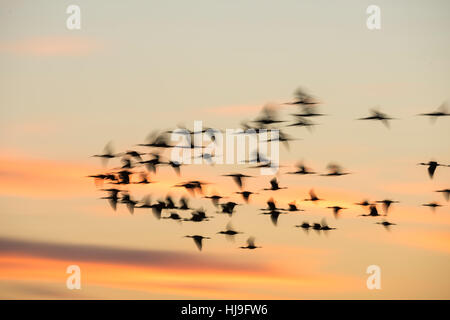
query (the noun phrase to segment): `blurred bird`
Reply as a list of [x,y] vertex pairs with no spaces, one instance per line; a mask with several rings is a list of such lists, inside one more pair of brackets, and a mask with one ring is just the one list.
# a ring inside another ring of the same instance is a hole
[[98,154],[91,156],[101,158],[103,166],[106,166],[108,162],[108,160],[117,157],[121,155],[119,154],[114,154],[111,141],[104,147],[104,149],[103,154]]
[[119,199],[118,195],[121,191],[120,189],[110,188],[108,189],[102,189],[102,191],[106,191],[109,192],[109,196],[100,198],[103,199],[107,199],[109,202],[114,211],[116,211],[117,205]]
[[426,203],[421,205],[424,206],[430,207],[433,212],[437,209],[435,208],[441,207],[443,206],[436,202],[429,202],[431,203]]
[[274,191],[283,189],[287,189],[287,187],[279,187],[279,185],[276,177],[274,177],[274,178],[270,180],[271,187],[270,188],[266,188],[262,190],[269,190]]
[[231,224],[231,222],[228,222],[227,226],[226,224],[226,229],[223,231],[219,231],[218,234],[223,234],[227,236],[228,237],[232,237],[238,234],[243,233],[235,230],[234,230]]
[[343,170],[341,166],[337,164],[333,163],[331,163],[327,165],[327,169],[329,170],[329,173],[323,174],[320,175],[323,176],[339,176],[351,174],[348,172],[343,172]]
[[247,240],[247,246],[241,246],[240,248],[245,249],[249,249],[253,250],[252,249],[260,248],[262,247],[255,246],[255,238],[253,237],[249,237]]
[[450,189],[443,189],[441,190],[437,190],[434,192],[438,192],[443,193],[443,195],[447,202],[448,201],[450,200]]
[[332,209],[333,211],[333,215],[334,213],[335,218],[338,218],[338,215],[341,210],[343,210],[348,209],[343,207],[337,206],[329,206],[326,208]]
[[376,207],[376,205],[372,204],[371,204],[369,208],[370,209],[370,213],[368,214],[363,214],[359,216],[369,216],[373,217],[376,216],[380,216]]
[[234,178],[233,179],[240,188],[242,188],[243,184],[243,179],[246,178],[253,177],[251,176],[250,176],[238,173],[234,173],[232,174],[226,174],[222,176],[226,176]]
[[383,204],[383,208],[385,213],[386,216],[387,214],[389,209],[391,205],[391,204],[395,203],[399,203],[399,201],[387,199],[379,201],[376,201],[376,203],[381,203]]
[[300,211],[304,211],[304,210],[297,208],[295,200],[293,201],[289,203],[288,202],[288,207],[287,211],[293,212]]
[[222,213],[225,213],[230,215],[231,216],[233,214],[235,206],[238,205],[237,203],[233,202],[229,201],[231,202],[228,202],[221,204],[222,209]]
[[133,214],[134,212],[135,204],[136,206],[137,202],[131,199],[130,195],[128,193],[124,193],[122,196],[121,201],[119,202],[126,204],[127,207],[130,213]]
[[314,202],[322,200],[323,200],[325,199],[321,199],[317,197],[313,189],[312,188],[309,192],[310,198],[308,199],[304,199],[304,201],[310,201]]
[[171,148],[172,146],[168,144],[169,138],[167,132],[159,133],[157,130],[152,132],[147,136],[146,141],[146,142],[142,144],[138,144],[138,146],[152,147],[157,148]]
[[209,237],[205,237],[200,235],[189,235],[185,236],[185,237],[193,239],[199,251],[202,251],[202,241],[205,239],[210,239]]
[[389,127],[389,120],[391,120],[395,119],[380,111],[376,109],[371,109],[370,112],[370,116],[357,119],[358,120],[376,120],[381,121],[388,129]]
[[448,165],[440,164],[438,162],[434,161],[430,161],[427,163],[420,163],[417,165],[428,166],[427,170],[429,175],[430,179],[432,179],[436,170],[438,166],[448,167]]
[[441,104],[439,108],[435,111],[427,113],[422,113],[418,115],[423,116],[428,116],[432,122],[432,123],[436,122],[437,118],[441,117],[450,116],[450,114],[447,110],[447,106],[446,102],[445,102]]
[[305,175],[310,174],[314,174],[317,172],[311,171],[311,169],[305,166],[302,162],[299,162],[296,164],[297,170],[292,172],[286,172],[289,174],[296,174]]
[[277,112],[274,106],[270,105],[265,105],[261,111],[260,116],[256,118],[256,119],[251,122],[256,123],[259,128],[266,128],[272,124],[281,123],[285,121],[278,120],[278,117]]
[[211,199],[212,202],[215,207],[218,207],[219,205],[219,203],[220,199],[225,198],[219,195],[215,194],[210,196],[206,196],[203,198]]
[[364,200],[358,203],[354,203],[357,205],[365,207],[370,206],[370,202],[368,200]]
[[254,194],[258,194],[250,191],[242,191],[240,192],[234,192],[237,194],[241,194],[245,202],[248,203],[250,199],[249,200],[250,196],[250,195]]
[[298,88],[294,93],[294,97],[295,97],[294,101],[285,103],[285,104],[294,105],[298,105],[302,106],[309,105],[315,105],[319,103],[308,93],[303,89],[302,88]]
[[389,231],[390,230],[390,226],[395,225],[397,224],[389,222],[385,220],[381,222],[376,222],[376,224],[378,224],[383,225],[386,229],[387,230]]

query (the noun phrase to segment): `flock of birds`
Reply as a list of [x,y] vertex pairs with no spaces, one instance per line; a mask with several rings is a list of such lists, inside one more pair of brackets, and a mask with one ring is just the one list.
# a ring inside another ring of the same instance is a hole
[[[134,200],[125,186],[136,184],[150,184],[155,182],[149,178],[150,174],[156,174],[158,166],[170,166],[179,177],[184,164],[174,161],[164,160],[161,154],[163,150],[178,147],[171,145],[169,135],[173,130],[161,132],[154,132],[150,134],[145,142],[137,145],[147,151],[128,150],[121,153],[114,153],[110,143],[105,147],[104,152],[93,156],[101,159],[105,167],[110,159],[121,158],[122,166],[110,169],[105,173],[88,176],[95,179],[95,184],[108,194],[100,199],[107,199],[115,211],[118,204],[124,204],[132,215],[136,209],[151,209],[156,219],[170,219],[178,221],[202,222],[210,219],[204,209],[194,209],[189,206],[189,198],[185,196],[181,197],[176,205],[170,194],[163,200],[152,202],[151,197],[147,196],[140,201]],[[302,89],[298,89],[295,93],[295,100],[284,104],[298,106],[298,112],[292,114],[294,121],[284,127],[304,127],[309,130],[317,124],[311,120],[316,117],[324,116],[319,110],[319,102],[312,96]],[[282,124],[287,121],[279,120],[276,107],[266,105],[253,121],[248,121],[241,124],[242,130],[279,129],[279,140],[289,149],[289,141],[296,140],[285,133],[282,129]],[[194,197],[199,194],[204,198],[211,200],[213,205],[218,209],[218,213],[227,214],[231,217],[240,204],[232,201],[224,201],[225,197],[215,194],[205,196],[203,190],[207,182],[196,180],[178,183],[172,187],[185,188],[189,195]],[[367,208],[367,213],[360,216],[369,217],[385,217],[392,205],[399,202],[390,198],[371,202],[366,199],[355,204]],[[295,201],[289,203],[287,208],[278,208],[272,196],[267,202],[267,208],[260,209],[262,214],[269,215],[273,224],[277,225],[278,217],[282,214],[304,211],[296,206]],[[249,202],[251,196],[258,193],[244,189],[244,181],[252,176],[240,173],[231,173],[224,175],[233,179],[239,189],[236,193],[242,197],[244,204]],[[329,226],[324,219],[320,222],[310,223],[306,221],[296,227],[307,231],[311,229],[321,233],[337,229]],[[389,121],[394,118],[376,109],[370,109],[370,115],[356,120],[366,120],[379,121],[389,128]],[[251,162],[257,164],[249,168],[258,168],[269,167],[274,165],[262,154],[256,149],[252,154]],[[436,111],[419,114],[433,120],[450,115],[444,102]],[[328,172],[319,175],[333,177],[351,174],[343,170],[341,166],[332,163],[327,166]],[[435,161],[430,161],[417,164],[427,167],[429,177],[432,179],[438,167],[450,167]],[[296,170],[286,173],[294,175],[309,175],[318,174],[300,162],[296,166]],[[217,233],[231,238],[242,232],[236,231],[229,222],[225,229]],[[203,240],[211,238],[196,234],[184,236],[193,239],[198,249],[202,249]],[[280,185],[275,176],[270,182],[270,187],[263,189],[272,192],[288,188]],[[326,207],[331,210],[336,218],[347,208],[336,205]],[[309,193],[309,197],[303,200],[315,203],[323,200],[311,189]],[[242,249],[257,249],[254,237],[249,237],[246,246],[241,246]],[[435,191],[443,194],[447,202],[450,197],[450,188]],[[202,156],[207,163],[212,163],[213,155],[203,152]],[[436,202],[422,204],[434,210],[442,205]],[[395,223],[383,220],[376,223],[388,228]],[[213,131],[206,129],[201,132],[210,135],[213,142],[214,136]],[[183,128],[183,132],[192,137],[196,132]],[[193,143],[193,138],[191,144],[188,148],[202,148]],[[384,214],[379,214],[378,205],[382,206]],[[189,212],[191,216],[186,218],[181,212]],[[131,179],[134,175],[138,175],[139,180]],[[108,184],[108,188],[103,188],[104,184]]]

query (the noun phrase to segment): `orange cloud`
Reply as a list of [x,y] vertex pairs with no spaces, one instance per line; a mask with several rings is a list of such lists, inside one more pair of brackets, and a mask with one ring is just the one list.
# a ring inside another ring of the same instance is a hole
[[101,46],[96,40],[89,38],[77,36],[49,36],[45,37],[37,37],[29,38],[12,42],[0,43],[0,52],[20,55],[43,56],[80,56],[87,55],[98,50]]

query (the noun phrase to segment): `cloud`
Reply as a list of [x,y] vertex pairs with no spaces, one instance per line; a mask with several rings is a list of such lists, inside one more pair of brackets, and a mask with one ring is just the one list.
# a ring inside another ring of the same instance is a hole
[[266,271],[266,268],[257,264],[231,263],[218,257],[204,256],[193,254],[178,252],[158,250],[145,250],[94,245],[62,244],[21,240],[0,237],[0,254],[5,255],[9,254],[29,256],[51,259],[84,262],[91,262],[111,264],[121,264],[138,266],[157,267],[175,269],[182,267],[184,269],[208,269],[232,271],[246,271],[250,272]]
[[44,37],[33,37],[15,41],[0,43],[0,53],[6,53],[16,55],[45,56],[85,56],[100,49],[101,45],[98,41],[91,38],[78,36],[48,36]]

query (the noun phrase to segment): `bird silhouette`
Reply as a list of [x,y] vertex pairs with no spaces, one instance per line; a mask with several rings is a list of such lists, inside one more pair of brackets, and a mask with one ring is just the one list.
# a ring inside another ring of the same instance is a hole
[[180,197],[179,203],[180,201],[180,206],[179,204],[178,210],[189,210],[191,209],[188,204],[188,199],[184,197],[182,197],[181,199]]
[[304,201],[310,201],[314,202],[322,200],[325,200],[323,199],[318,198],[313,189],[312,188],[309,192],[310,198],[308,199],[304,199]]
[[247,246],[242,246],[239,248],[244,249],[248,249],[252,250],[258,248],[262,248],[255,245],[255,238],[253,237],[249,237],[247,240]]
[[222,209],[222,213],[225,213],[230,215],[230,216],[234,213],[234,209],[236,205],[238,205],[237,203],[229,201],[230,202],[228,202],[221,204]]
[[219,195],[215,194],[210,196],[206,196],[203,198],[211,199],[212,202],[215,207],[218,207],[219,205],[219,203],[220,199],[225,198]]
[[184,237],[191,238],[192,238],[197,247],[199,251],[202,251],[203,244],[202,243],[204,239],[209,239],[211,238],[199,235],[187,235]]
[[364,200],[358,203],[354,203],[357,205],[361,206],[366,207],[371,205],[369,201],[368,200]]
[[165,217],[162,217],[162,219],[170,219],[174,220],[181,221],[182,218],[181,218],[179,214],[175,212],[171,212],[169,216]]
[[430,207],[433,212],[437,209],[435,208],[441,207],[443,206],[436,202],[429,202],[431,203],[426,203],[421,205],[424,206]]
[[109,194],[109,196],[100,198],[103,199],[107,199],[110,205],[113,209],[115,212],[116,210],[118,201],[119,201],[118,193],[122,191],[119,189],[113,188],[109,188],[107,189],[102,189],[102,191],[107,191]]
[[344,172],[341,166],[337,164],[333,163],[331,163],[327,165],[327,170],[328,168],[329,172],[325,174],[321,174],[321,176],[339,176],[351,174],[348,172]]
[[384,228],[385,226],[385,229],[389,231],[391,226],[393,225],[397,225],[394,223],[392,223],[385,220],[381,221],[383,222],[376,222],[376,224],[379,224],[383,226]]
[[321,225],[320,230],[324,231],[335,230],[337,229],[333,227],[329,227],[327,223],[325,218],[323,218],[320,225]]
[[243,186],[243,182],[244,178],[249,178],[253,176],[250,176],[239,173],[234,173],[230,174],[226,174],[222,176],[232,177],[236,184],[242,189]]
[[399,201],[387,199],[384,200],[378,201],[375,202],[377,203],[381,203],[383,205],[383,209],[385,213],[386,216],[390,207],[393,203],[399,203]]
[[370,109],[370,115],[366,117],[356,119],[359,120],[375,120],[380,121],[388,128],[390,127],[389,122],[389,120],[393,120],[396,118],[393,118],[382,112],[376,109]]
[[275,177],[271,179],[270,182],[271,187],[270,188],[266,188],[262,190],[268,190],[275,191],[283,189],[287,189],[287,187],[279,187],[279,185],[278,181],[276,177]]
[[248,203],[250,199],[250,196],[253,194],[258,194],[250,191],[241,191],[239,192],[234,192],[237,194],[241,194],[245,202]]
[[242,233],[242,232],[237,231],[232,227],[231,222],[227,222],[229,223],[227,224],[225,230],[219,231],[218,234],[223,234],[227,236],[227,237],[231,239],[236,235]]
[[126,204],[127,207],[130,213],[133,214],[134,212],[135,205],[137,204],[137,201],[134,201],[128,193],[123,193],[120,202]]
[[422,163],[424,162],[417,164],[420,165],[429,167],[427,169],[430,179],[432,179],[436,170],[438,166],[448,167],[448,165],[441,164],[435,161],[430,161],[427,163]]
[[104,148],[103,152],[102,154],[98,154],[91,156],[94,157],[101,158],[103,166],[106,166],[108,162],[108,160],[117,157],[121,155],[119,154],[114,154],[112,144],[110,141]]
[[172,148],[172,146],[168,143],[169,139],[168,133],[166,132],[161,133],[157,130],[152,132],[147,136],[146,141],[145,143],[139,144],[137,145],[140,146],[158,148]]
[[251,122],[255,123],[258,127],[259,128],[267,128],[269,125],[285,122],[281,120],[278,120],[278,117],[276,109],[273,105],[268,104],[263,107],[260,114],[256,119]]
[[371,217],[380,216],[380,214],[378,212],[376,205],[372,204],[371,204],[369,208],[369,214],[363,214],[359,216],[369,216]]
[[434,191],[437,192],[442,193],[444,197],[447,200],[445,201],[449,201],[450,199],[450,189],[440,189],[442,190],[438,190]]
[[296,165],[297,169],[296,171],[288,172],[286,173],[291,174],[296,174],[303,175],[313,174],[317,173],[313,171],[309,168],[304,165],[303,162],[298,162]]
[[310,95],[310,94],[306,92],[306,90],[302,88],[298,88],[294,93],[294,101],[285,103],[285,104],[294,105],[306,106],[309,105],[315,105],[319,103]]
[[296,204],[295,200],[293,201],[289,203],[288,202],[288,207],[287,211],[294,212],[301,211],[305,211],[303,210],[298,208]]
[[437,118],[441,117],[450,116],[450,114],[447,110],[447,103],[445,102],[441,104],[439,108],[435,111],[427,113],[422,113],[418,115],[423,116],[428,116],[432,122],[432,123],[436,122]]
[[334,217],[337,218],[338,218],[338,215],[341,210],[343,210],[348,209],[343,207],[337,206],[329,206],[326,208],[332,209],[333,211]]
[[207,216],[205,211],[202,209],[198,209],[191,212],[191,218],[189,219],[185,219],[182,221],[200,222],[205,221],[209,221],[209,218],[211,218]]
[[148,178],[148,174],[144,172],[142,172],[138,175],[140,176],[140,180],[136,182],[133,183],[136,184],[147,184],[154,183],[154,181],[150,181]]

